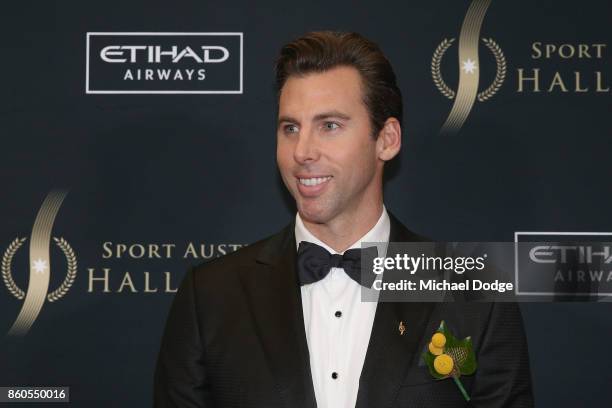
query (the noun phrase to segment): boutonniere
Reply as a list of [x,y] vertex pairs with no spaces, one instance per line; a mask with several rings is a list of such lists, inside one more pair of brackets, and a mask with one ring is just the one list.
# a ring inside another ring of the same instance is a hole
[[457,339],[448,329],[444,321],[442,321],[436,333],[434,333],[428,346],[428,351],[424,352],[422,356],[429,369],[431,375],[438,380],[452,378],[467,402],[470,398],[460,380],[461,375],[470,375],[474,373],[477,367],[477,364],[470,336],[462,340]]

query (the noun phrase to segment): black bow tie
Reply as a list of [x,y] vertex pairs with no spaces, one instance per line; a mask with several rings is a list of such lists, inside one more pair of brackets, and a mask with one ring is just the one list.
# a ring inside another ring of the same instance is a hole
[[362,254],[369,262],[379,255],[376,247],[358,248],[346,250],[343,255],[329,253],[326,249],[316,244],[305,241],[301,241],[298,248],[297,264],[300,283],[302,285],[313,283],[323,279],[333,267],[342,268],[354,281],[370,289],[377,275],[372,272],[365,275],[363,281],[361,274],[361,264]]

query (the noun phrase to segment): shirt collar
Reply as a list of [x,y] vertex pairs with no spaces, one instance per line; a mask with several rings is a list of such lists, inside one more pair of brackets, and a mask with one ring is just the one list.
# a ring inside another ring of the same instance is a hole
[[[382,213],[377,222],[367,233],[355,242],[347,249],[360,248],[362,242],[388,242],[390,233],[390,219],[388,214],[384,205],[383,207]],[[296,248],[299,247],[300,241],[307,241],[318,245],[324,248],[332,254],[343,254],[336,251],[313,235],[305,226],[298,212],[296,215],[295,232]]]

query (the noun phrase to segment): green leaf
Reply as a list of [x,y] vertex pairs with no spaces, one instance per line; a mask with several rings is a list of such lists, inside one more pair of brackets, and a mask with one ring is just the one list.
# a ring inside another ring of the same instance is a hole
[[459,370],[462,375],[470,375],[474,373],[477,367],[477,364],[474,351],[473,352],[473,347],[471,337],[468,337],[461,341],[461,346],[465,349],[467,353],[467,357],[465,361],[459,366]]

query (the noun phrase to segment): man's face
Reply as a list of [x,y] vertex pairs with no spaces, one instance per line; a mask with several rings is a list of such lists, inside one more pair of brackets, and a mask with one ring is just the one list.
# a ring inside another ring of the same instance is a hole
[[289,77],[282,89],[279,100],[279,113],[277,135],[277,161],[284,183],[296,201],[298,210],[302,219],[314,223],[328,223],[339,215],[350,216],[360,213],[360,209],[381,199],[382,169],[383,162],[378,159],[376,150],[377,142],[371,134],[371,124],[367,109],[363,102],[360,75],[353,67],[338,67],[322,73],[312,73],[302,77]]

